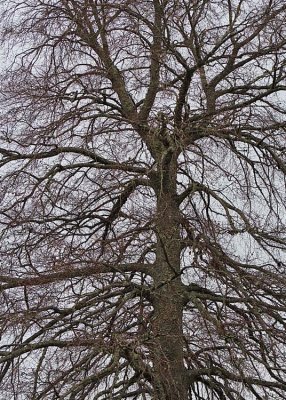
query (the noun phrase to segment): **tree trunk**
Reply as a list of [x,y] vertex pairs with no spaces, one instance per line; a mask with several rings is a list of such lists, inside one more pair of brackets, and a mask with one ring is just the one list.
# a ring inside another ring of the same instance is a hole
[[182,327],[183,305],[183,291],[180,274],[180,235],[179,210],[176,198],[176,159],[171,159],[161,166],[161,170],[157,175],[157,209],[156,228],[157,240],[156,263],[156,269],[154,277],[156,290],[153,303],[154,309],[153,330],[154,338],[152,354],[155,377],[155,393],[154,397],[159,400],[188,400],[188,389],[183,354],[183,331]]

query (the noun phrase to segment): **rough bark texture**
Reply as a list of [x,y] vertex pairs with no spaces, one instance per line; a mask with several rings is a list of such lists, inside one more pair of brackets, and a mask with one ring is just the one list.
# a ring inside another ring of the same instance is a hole
[[176,155],[170,151],[169,158],[165,161],[161,153],[161,163],[156,178],[157,211],[156,216],[156,231],[157,239],[156,262],[157,267],[154,276],[155,291],[153,304],[154,308],[154,315],[152,324],[154,337],[153,359],[155,374],[155,383],[156,399],[174,400],[179,399],[186,400],[188,396],[188,383],[184,361],[184,346],[182,320],[183,314],[183,304],[184,298],[180,272],[180,256],[181,252],[180,237],[180,216],[176,188],[176,172],[177,168]]

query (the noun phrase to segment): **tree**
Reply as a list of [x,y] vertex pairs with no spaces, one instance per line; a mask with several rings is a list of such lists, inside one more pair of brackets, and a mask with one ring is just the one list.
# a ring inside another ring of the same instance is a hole
[[286,315],[285,240],[286,110],[284,97],[286,72],[286,6],[284,0],[143,0],[1,0],[2,38],[7,53],[1,87],[1,247],[1,391],[6,399],[120,399],[201,400],[286,399],[285,341]]

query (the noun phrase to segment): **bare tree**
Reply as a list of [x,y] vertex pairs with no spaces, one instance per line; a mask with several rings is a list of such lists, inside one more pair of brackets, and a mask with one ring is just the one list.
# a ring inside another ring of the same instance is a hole
[[3,399],[94,399],[220,400],[286,399],[286,280],[285,276],[286,222],[285,214],[286,138],[285,104],[286,54],[286,5],[284,0],[1,0],[2,24],[1,33],[7,68],[2,68],[0,137],[1,195],[1,309],[0,386]]

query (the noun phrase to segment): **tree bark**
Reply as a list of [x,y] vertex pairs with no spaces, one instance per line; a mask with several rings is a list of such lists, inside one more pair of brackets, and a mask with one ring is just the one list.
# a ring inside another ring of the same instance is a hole
[[156,262],[156,270],[154,274],[155,292],[153,304],[154,308],[153,330],[154,340],[152,352],[155,381],[155,398],[162,400],[188,400],[188,388],[183,353],[183,330],[182,326],[183,308],[183,290],[180,275],[180,226],[179,209],[176,197],[176,159],[174,155],[159,166],[156,178],[157,209],[156,226],[157,241]]

